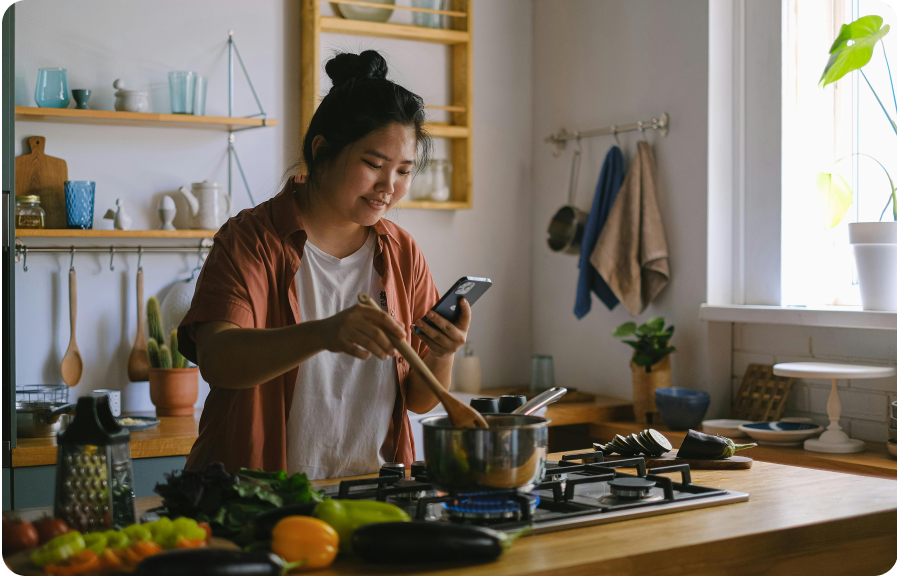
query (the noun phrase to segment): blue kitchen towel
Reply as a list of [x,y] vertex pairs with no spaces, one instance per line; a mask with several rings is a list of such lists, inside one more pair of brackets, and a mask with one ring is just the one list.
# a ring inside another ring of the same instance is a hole
[[578,319],[582,319],[591,310],[591,291],[595,293],[611,311],[619,302],[604,280],[591,263],[590,258],[602,230],[621,186],[624,177],[623,156],[619,146],[613,146],[608,153],[603,164],[590,213],[586,223],[579,261],[580,272],[578,281],[574,313]]

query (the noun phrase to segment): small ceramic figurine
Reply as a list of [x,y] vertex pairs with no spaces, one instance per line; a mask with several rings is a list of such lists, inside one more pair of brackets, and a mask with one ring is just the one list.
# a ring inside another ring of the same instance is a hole
[[158,204],[158,213],[162,224],[160,228],[162,230],[176,230],[172,223],[175,217],[177,211],[175,202],[170,196],[166,195],[161,198]]
[[127,214],[123,206],[123,201],[120,199],[116,199],[116,210],[108,209],[103,219],[108,219],[113,220],[115,229],[122,230],[130,230],[132,222],[132,218]]
[[148,93],[144,91],[131,90],[127,90],[122,79],[116,79],[112,86],[118,90],[114,93],[115,99],[116,97],[114,106],[117,111],[140,112],[147,112],[149,108],[148,101]]

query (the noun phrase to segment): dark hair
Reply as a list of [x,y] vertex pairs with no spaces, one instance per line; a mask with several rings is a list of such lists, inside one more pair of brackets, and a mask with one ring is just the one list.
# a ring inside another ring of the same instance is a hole
[[[303,140],[302,157],[307,169],[309,181],[314,183],[319,175],[316,167],[337,157],[344,148],[380,128],[396,123],[414,128],[418,146],[416,169],[420,169],[428,165],[432,146],[431,139],[424,129],[425,115],[423,99],[401,86],[387,79],[388,66],[382,55],[375,50],[367,50],[359,54],[339,53],[325,64],[325,71],[334,84],[328,94],[324,97],[312,118]],[[317,151],[317,156],[312,155],[312,143],[319,134],[327,143]]]

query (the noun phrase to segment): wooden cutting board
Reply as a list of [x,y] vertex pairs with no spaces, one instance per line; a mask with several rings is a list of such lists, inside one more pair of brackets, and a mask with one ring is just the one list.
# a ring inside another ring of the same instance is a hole
[[[46,572],[41,568],[34,566],[30,560],[30,556],[33,550],[29,550],[14,554],[3,559],[7,566],[13,573],[25,576],[47,576]],[[213,537],[207,545],[211,548],[219,548],[229,550],[240,550],[239,546],[229,540],[221,538]]]
[[[691,470],[729,470],[750,469],[753,461],[751,458],[740,456],[734,456],[724,459],[685,459],[677,458],[676,451],[671,451],[659,457],[645,457],[646,466],[650,469],[678,464],[688,464]],[[610,462],[627,458],[630,458],[616,455],[605,456],[605,460]]]
[[55,229],[66,228],[64,183],[68,178],[66,162],[61,159],[45,155],[44,151],[47,138],[40,136],[29,137],[31,152],[15,158],[15,195],[40,195],[41,206],[46,213],[45,222],[45,228],[51,228]]

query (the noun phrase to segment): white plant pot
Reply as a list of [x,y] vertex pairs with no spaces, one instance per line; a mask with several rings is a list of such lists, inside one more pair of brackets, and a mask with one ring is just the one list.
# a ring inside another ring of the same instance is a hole
[[848,224],[849,240],[853,248],[858,275],[860,292],[863,309],[872,310],[897,311],[897,222],[862,222]]

